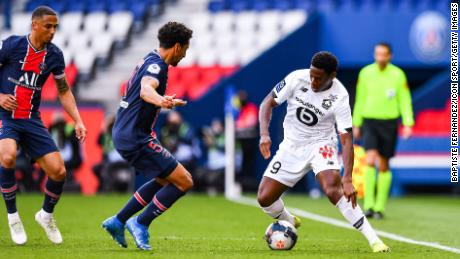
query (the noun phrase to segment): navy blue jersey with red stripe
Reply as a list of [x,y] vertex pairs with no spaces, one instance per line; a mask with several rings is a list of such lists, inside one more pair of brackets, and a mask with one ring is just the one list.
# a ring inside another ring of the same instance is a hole
[[146,76],[154,78],[160,83],[156,90],[160,95],[164,95],[166,90],[167,82],[168,65],[166,64],[157,51],[152,51],[142,59],[133,72],[121,101],[112,132],[113,140],[115,147],[119,150],[129,151],[141,148],[143,144],[147,143],[155,137],[154,128],[157,117],[161,109],[161,107],[146,102],[140,97],[141,83],[142,78]]
[[6,117],[16,119],[40,118],[39,109],[41,97],[41,90],[49,75],[53,73],[54,77],[59,79],[64,77],[65,64],[62,52],[55,44],[48,43],[43,50],[36,50],[29,41],[28,36],[12,36],[0,42],[0,92],[4,94],[11,94],[16,97],[18,108],[12,112],[7,111],[0,107],[0,115],[4,118]]

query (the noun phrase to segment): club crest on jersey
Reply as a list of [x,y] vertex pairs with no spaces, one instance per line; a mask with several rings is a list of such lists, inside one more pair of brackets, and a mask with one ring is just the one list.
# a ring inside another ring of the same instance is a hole
[[323,157],[325,159],[331,159],[334,154],[334,151],[332,147],[328,146],[323,146],[325,147],[320,147],[319,151],[320,155],[321,153]]
[[280,82],[275,86],[276,92],[278,92],[278,93],[283,89],[286,84],[285,80],[283,80]]
[[159,73],[161,70],[160,66],[157,64],[152,64],[148,66],[147,71],[153,74],[159,74]]
[[45,62],[41,62],[39,65],[39,68],[42,74],[46,69],[46,65]]
[[327,110],[328,110],[337,99],[338,97],[335,95],[330,94],[328,98],[324,99],[323,98],[322,107]]

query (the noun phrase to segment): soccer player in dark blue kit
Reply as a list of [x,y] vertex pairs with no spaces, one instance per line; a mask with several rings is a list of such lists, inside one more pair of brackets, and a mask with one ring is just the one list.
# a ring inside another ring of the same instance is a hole
[[23,245],[28,239],[16,207],[16,193],[17,187],[15,175],[16,156],[18,144],[44,171],[48,177],[45,187],[45,199],[41,210],[35,214],[35,219],[45,231],[50,241],[56,244],[62,243],[62,237],[53,216],[53,212],[62,192],[66,174],[64,163],[56,145],[41,120],[39,110],[42,87],[50,74],[54,75],[59,94],[60,101],[64,109],[75,122],[76,137],[82,142],[86,139],[86,129],[79,114],[74,97],[68,86],[64,71],[65,65],[63,55],[60,49],[51,42],[57,28],[58,22],[57,14],[50,7],[42,6],[35,9],[32,14],[31,34],[23,36],[12,36],[0,42],[0,182],[0,186],[7,209],[9,226],[12,240],[17,244]]
[[[169,22],[160,28],[158,35],[160,46],[158,50],[154,50],[146,55],[136,67],[129,81],[118,111],[112,133],[114,145],[119,153],[132,164],[137,173],[153,173],[154,178],[139,188],[118,214],[107,219],[103,222],[102,226],[120,246],[127,247],[124,232],[125,228],[131,233],[138,248],[144,250],[150,250],[148,228],[152,221],[168,209],[193,186],[192,178],[189,172],[159,143],[153,130],[156,120],[161,108],[170,109],[176,106],[184,106],[186,101],[165,95],[167,81],[168,65],[176,66],[186,53],[193,32],[184,25],[176,22]],[[130,217],[145,207],[147,207],[137,217]]]

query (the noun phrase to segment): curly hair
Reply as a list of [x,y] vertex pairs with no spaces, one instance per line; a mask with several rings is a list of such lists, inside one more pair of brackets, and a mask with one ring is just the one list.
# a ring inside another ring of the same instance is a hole
[[57,16],[57,13],[51,8],[47,6],[38,6],[32,13],[32,20],[37,19],[35,18],[40,18],[46,15],[50,15]]
[[336,72],[338,67],[338,61],[336,57],[330,52],[324,51],[320,51],[314,55],[311,61],[311,65],[319,69],[323,69],[327,74],[331,74],[332,72]]
[[181,46],[189,44],[189,41],[192,36],[193,31],[185,26],[184,24],[178,22],[170,21],[161,27],[158,32],[158,39],[160,43],[160,47],[165,48],[169,48],[173,47],[178,42]]

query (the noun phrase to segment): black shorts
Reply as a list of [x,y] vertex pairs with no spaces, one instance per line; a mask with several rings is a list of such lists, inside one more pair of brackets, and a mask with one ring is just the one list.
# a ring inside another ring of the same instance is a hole
[[153,139],[147,143],[137,150],[127,151],[117,150],[124,159],[126,160],[135,168],[136,174],[141,173],[148,176],[155,177],[165,178],[171,174],[174,169],[178,166],[178,162],[166,149],[162,147],[160,143],[157,139]]
[[381,156],[388,159],[394,156],[395,152],[398,135],[398,119],[385,120],[369,119],[365,119],[361,128],[363,145],[366,151],[368,150],[375,149],[378,151]]

